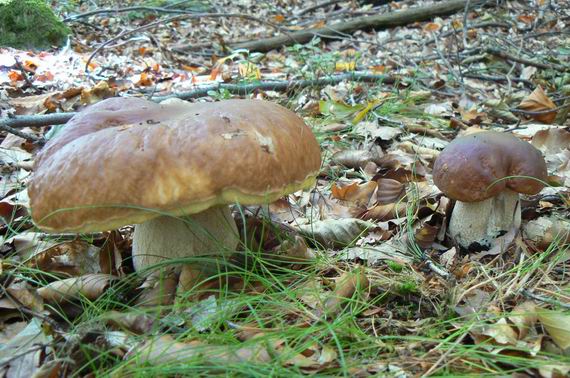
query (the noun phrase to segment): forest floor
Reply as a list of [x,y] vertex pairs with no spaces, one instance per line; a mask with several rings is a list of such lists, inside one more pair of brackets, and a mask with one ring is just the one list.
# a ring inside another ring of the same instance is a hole
[[[561,377],[570,375],[570,58],[570,7],[567,1],[451,1],[462,6],[448,14],[375,29],[335,31],[337,23],[420,7],[429,15],[431,3],[424,1],[201,1],[102,1],[60,2],[54,9],[73,31],[67,47],[33,52],[0,47],[0,221],[0,369],[5,377],[122,376],[342,376],[361,377],[466,376]],[[190,101],[215,101],[233,98],[263,99],[279,103],[303,117],[321,144],[322,166],[314,189],[295,193],[267,206],[233,207],[242,238],[235,258],[218,267],[216,274],[187,290],[176,292],[180,260],[172,262],[159,286],[148,287],[131,263],[132,227],[83,235],[42,233],[31,221],[26,185],[33,173],[34,155],[74,112],[112,96],[136,96],[158,101],[172,95]],[[432,169],[436,157],[454,138],[483,130],[510,133],[540,149],[548,166],[547,186],[537,195],[521,197],[522,226],[488,251],[463,251],[446,234],[453,203],[433,184]],[[294,36],[316,27],[310,41],[266,48],[258,42],[277,36]]]

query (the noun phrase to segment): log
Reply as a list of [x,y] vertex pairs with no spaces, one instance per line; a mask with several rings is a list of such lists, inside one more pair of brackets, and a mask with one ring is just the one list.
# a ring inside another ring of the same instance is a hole
[[363,29],[383,29],[406,25],[415,22],[427,20],[435,17],[448,15],[464,10],[467,2],[470,2],[471,7],[487,4],[487,0],[451,0],[445,2],[437,3],[422,7],[418,7],[379,15],[358,17],[348,21],[325,26],[322,28],[313,28],[290,33],[287,35],[281,35],[269,38],[238,43],[230,46],[234,49],[245,49],[252,51],[265,52],[282,47],[298,43],[306,43],[316,36],[327,39],[343,38],[342,34],[348,34]]

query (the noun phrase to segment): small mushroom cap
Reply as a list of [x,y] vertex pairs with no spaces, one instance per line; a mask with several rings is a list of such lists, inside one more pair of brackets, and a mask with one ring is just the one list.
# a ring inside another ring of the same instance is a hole
[[[541,181],[545,181],[547,177],[547,167],[541,152],[529,144],[510,134],[490,131],[486,131],[457,138],[448,145],[436,159],[433,170],[434,183],[447,197],[464,202],[478,202],[495,196],[506,188],[522,194],[537,194],[544,186]],[[504,179],[511,176],[520,176],[515,178]]]
[[36,159],[34,173],[28,187],[33,220],[41,229],[52,232],[93,232],[116,228],[127,224],[138,223],[166,214],[178,216],[200,212],[212,206],[238,202],[244,205],[272,202],[286,194],[312,186],[320,167],[320,148],[309,127],[294,113],[274,103],[254,100],[231,100],[213,103],[191,103],[175,102],[160,104],[136,98],[112,98],[98,103],[73,117],[61,134],[47,143]]

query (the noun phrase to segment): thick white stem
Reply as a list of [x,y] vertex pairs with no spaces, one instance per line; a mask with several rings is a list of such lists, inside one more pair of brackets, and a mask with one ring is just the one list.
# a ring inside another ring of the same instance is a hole
[[172,259],[206,255],[226,255],[234,251],[239,241],[238,230],[230,210],[227,206],[209,208],[201,213],[180,217],[162,216],[135,226],[133,241],[133,260],[134,266],[137,271],[148,267],[167,259]]
[[492,247],[496,238],[509,231],[514,228],[519,229],[521,222],[521,214],[519,197],[518,193],[509,190],[505,190],[498,195],[485,201],[469,203],[457,201],[453,210],[449,226],[449,234],[458,244],[465,248],[484,250]]

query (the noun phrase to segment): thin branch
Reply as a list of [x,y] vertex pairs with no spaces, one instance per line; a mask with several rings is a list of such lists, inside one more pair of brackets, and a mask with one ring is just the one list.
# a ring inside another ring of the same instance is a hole
[[[159,102],[170,98],[191,99],[207,96],[210,91],[226,90],[231,93],[237,95],[246,95],[258,90],[288,91],[310,87],[320,87],[338,83],[346,80],[360,82],[367,82],[392,84],[396,81],[393,77],[359,72],[353,72],[342,74],[332,75],[328,77],[310,80],[272,81],[268,81],[249,84],[236,84],[218,83],[201,87],[191,91],[173,94],[151,98],[152,101]],[[7,126],[12,128],[35,127],[63,124],[73,117],[76,113],[71,112],[69,113],[63,113],[29,116],[19,116],[8,118],[0,119],[0,127]]]
[[532,299],[545,303],[546,303],[558,306],[566,309],[570,309],[570,304],[561,302],[555,299],[537,294],[529,290],[525,289],[524,288],[521,292],[523,296]]
[[462,75],[466,78],[468,78],[485,81],[502,82],[508,82],[509,80],[515,82],[521,82],[531,87],[535,86],[532,82],[526,79],[516,78],[508,78],[504,76],[482,75],[475,74],[469,73],[465,73]]
[[68,22],[91,16],[100,14],[115,13],[120,13],[140,11],[144,11],[160,13],[179,14],[191,14],[197,12],[188,10],[172,9],[159,7],[141,6],[134,6],[132,7],[119,8],[111,9],[113,8],[100,9],[86,12],[79,14],[69,16],[63,19],[63,22]]
[[521,57],[510,54],[501,50],[497,48],[487,47],[485,50],[486,53],[505,59],[511,61],[520,63],[528,66],[532,66],[543,69],[550,69],[563,72],[570,70],[570,67],[566,67],[561,65],[548,64],[539,62]]
[[322,87],[327,85],[336,84],[344,80],[364,82],[380,82],[390,84],[395,82],[394,78],[388,76],[354,72],[350,73],[334,75],[324,78],[308,80],[274,81],[262,82],[250,84],[233,84],[219,83],[207,86],[191,91],[164,96],[155,97],[151,100],[159,102],[169,98],[174,98],[188,99],[206,96],[211,91],[222,90],[226,90],[233,94],[240,95],[245,95],[253,92],[257,90],[262,90],[285,91],[310,87]]
[[39,127],[64,124],[77,113],[72,112],[67,113],[59,113],[39,115],[34,115],[18,116],[0,119],[0,127],[20,128],[29,127]]
[[516,113],[528,115],[540,115],[554,113],[559,111],[560,110],[570,107],[570,104],[564,104],[554,108],[538,111],[530,111],[516,108],[512,108],[508,109],[513,113]]
[[26,133],[11,127],[0,123],[0,130],[4,131],[11,134],[15,135],[26,140],[37,144],[42,145],[46,142],[44,138],[35,136],[31,134]]
[[343,0],[332,0],[328,1],[325,1],[303,9],[296,14],[296,16],[301,16],[307,13],[311,12],[320,8],[329,6],[340,2]]
[[[408,9],[376,15],[352,18],[346,21],[336,23],[320,28],[311,28],[293,32],[288,36],[282,36],[280,35],[263,39],[257,39],[232,46],[234,48],[242,48],[254,51],[265,52],[295,43],[306,43],[315,37],[315,35],[321,35],[322,38],[333,39],[340,33],[352,33],[358,30],[369,29],[383,29],[406,25],[413,22],[422,21],[436,17],[448,15],[457,11],[465,7],[466,0],[450,0],[424,6],[414,7]],[[488,0],[472,0],[472,6],[481,6],[490,1]]]
[[29,78],[26,71],[24,67],[17,56],[14,56],[14,58],[16,66],[20,71],[24,80],[30,88],[34,89],[37,93],[37,89],[33,84]]

